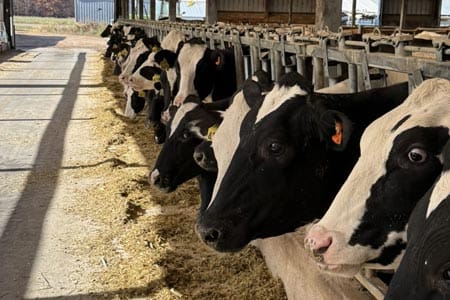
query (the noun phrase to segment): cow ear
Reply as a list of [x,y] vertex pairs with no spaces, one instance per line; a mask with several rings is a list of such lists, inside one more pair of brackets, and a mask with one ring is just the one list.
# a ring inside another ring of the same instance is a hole
[[337,151],[343,151],[346,147],[352,133],[352,124],[346,115],[340,112],[332,110],[328,110],[320,116],[320,125],[322,133],[322,137],[332,150],[333,149]]
[[244,98],[249,107],[252,107],[257,103],[263,98],[261,87],[260,88],[259,84],[252,80],[247,79],[244,83],[242,87]]

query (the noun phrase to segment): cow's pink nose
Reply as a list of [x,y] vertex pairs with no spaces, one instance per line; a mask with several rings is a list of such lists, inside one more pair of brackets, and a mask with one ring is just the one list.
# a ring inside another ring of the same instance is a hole
[[315,231],[308,233],[308,234],[305,239],[305,246],[311,250],[312,250],[315,255],[321,255],[325,253],[331,245],[333,243],[333,239],[330,233],[329,233],[322,231]]

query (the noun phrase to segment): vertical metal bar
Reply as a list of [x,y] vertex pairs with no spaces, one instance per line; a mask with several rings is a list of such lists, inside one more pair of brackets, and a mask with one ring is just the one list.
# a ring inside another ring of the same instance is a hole
[[243,83],[245,79],[244,70],[244,63],[242,47],[240,41],[239,33],[238,33],[233,36],[234,50],[235,59],[236,73],[236,82],[238,86],[242,84]]
[[364,77],[361,65],[357,65],[357,82],[358,92],[364,91]]
[[176,7],[177,1],[175,0],[169,0],[169,21],[171,22],[175,22],[176,20]]
[[402,30],[405,24],[405,18],[407,7],[407,0],[402,0],[401,5],[400,20],[399,27],[400,31]]
[[349,88],[349,92],[353,93],[357,92],[357,68],[355,64],[348,64],[348,70]]
[[243,56],[244,62],[244,79],[246,79],[250,77],[252,73],[251,70],[251,62],[250,55],[245,55]]

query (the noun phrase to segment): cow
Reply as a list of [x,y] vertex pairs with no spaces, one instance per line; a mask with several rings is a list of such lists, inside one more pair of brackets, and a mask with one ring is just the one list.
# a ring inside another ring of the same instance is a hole
[[222,49],[210,50],[201,39],[194,38],[185,42],[180,49],[178,56],[178,63],[180,80],[179,89],[174,99],[173,105],[180,106],[188,95],[196,95],[202,100],[206,99],[214,101],[224,99],[233,95],[237,88],[236,84],[235,63],[233,49]]
[[[254,103],[248,113],[236,112],[229,118],[241,118],[225,125],[225,120],[217,131],[212,141],[214,151],[218,165],[218,175],[212,198],[206,209],[200,212],[197,222],[197,230],[204,241],[213,248],[219,251],[239,251],[253,239],[274,236],[289,232],[323,215],[359,156],[359,139],[365,127],[375,119],[399,104],[405,99],[408,93],[407,83],[360,93],[336,95],[316,94],[301,88],[305,79],[296,73],[289,73],[264,97],[254,97],[246,100]],[[249,111],[244,106],[243,111]]]
[[193,157],[195,147],[203,141],[208,139],[214,128],[218,127],[222,120],[221,111],[214,110],[209,108],[210,103],[203,103],[198,97],[191,95],[185,101],[179,108],[174,107],[172,116],[167,126],[166,140],[157,159],[155,166],[149,177],[152,185],[157,187],[164,192],[172,192],[181,184],[188,180],[205,172],[196,163]]
[[433,186],[417,204],[412,213],[408,222],[407,237],[407,247],[399,267],[395,273],[386,296],[385,300],[401,300],[405,299],[414,300],[443,299],[450,299],[450,185],[450,140],[443,149],[443,171]]
[[392,269],[397,267],[406,244],[406,228],[409,215],[420,198],[428,189],[442,170],[442,149],[449,138],[450,116],[450,81],[443,79],[429,79],[416,88],[404,103],[373,122],[365,131],[360,143],[361,155],[348,178],[337,194],[331,206],[319,222],[313,226],[306,237],[305,244],[317,258],[319,265],[325,271],[346,276],[351,276],[358,272],[363,264],[373,269]]
[[[130,49],[130,52],[126,60],[123,65],[122,72],[119,77],[119,81],[126,86],[127,82],[128,76],[130,76],[136,67],[136,63],[140,55],[145,53],[149,51],[156,51],[160,49],[160,44],[156,37],[150,38],[147,37],[139,39],[136,43],[135,46]],[[143,63],[146,59],[141,62]]]

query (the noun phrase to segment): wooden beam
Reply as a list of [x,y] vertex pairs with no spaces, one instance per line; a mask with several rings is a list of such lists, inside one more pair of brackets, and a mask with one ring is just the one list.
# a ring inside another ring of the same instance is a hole
[[341,26],[341,20],[342,0],[331,1],[327,0],[316,0],[316,11],[315,20],[316,28],[323,29],[326,25],[330,31],[337,32],[339,27]]
[[206,23],[211,24],[213,24],[217,22],[217,0],[206,0]]
[[176,21],[176,5],[177,1],[175,0],[169,0],[169,21],[174,22]]

